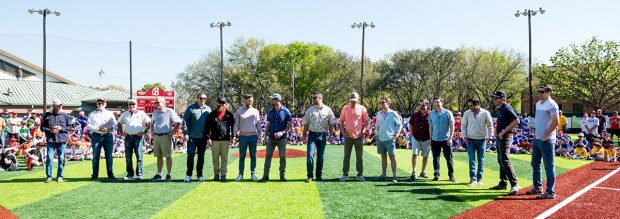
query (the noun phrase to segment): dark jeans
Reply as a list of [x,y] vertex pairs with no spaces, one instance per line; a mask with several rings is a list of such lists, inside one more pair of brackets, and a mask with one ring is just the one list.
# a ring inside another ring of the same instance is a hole
[[279,139],[268,139],[266,146],[266,157],[264,167],[264,176],[269,176],[270,169],[271,165],[271,160],[276,147],[278,148],[279,155],[280,159],[280,176],[284,176],[286,167],[286,148],[287,140],[286,136],[283,136]]
[[508,185],[508,182],[510,182],[510,185],[513,186],[517,185],[517,181],[514,169],[511,164],[511,162],[509,158],[510,148],[509,148],[512,143],[513,139],[509,135],[505,135],[503,139],[497,138],[497,156],[498,162],[500,166],[500,180],[499,185]]
[[446,160],[448,168],[448,173],[449,177],[453,177],[454,175],[453,162],[451,146],[449,145],[448,145],[447,141],[435,141],[431,140],[431,149],[433,156],[434,177],[439,177],[440,175],[440,156],[442,149],[443,151],[443,155]]
[[307,146],[307,177],[312,179],[313,175],[314,165],[314,155],[317,151],[316,177],[317,179],[322,177],[322,172],[324,160],[324,154],[326,146],[326,141],[327,133],[321,133],[309,132]]
[[251,174],[253,175],[255,174],[256,166],[256,155],[258,136],[254,135],[252,136],[240,136],[239,139],[239,174],[243,175],[245,166],[245,162],[247,150],[249,149],[250,155],[251,164],[250,165]]
[[190,137],[187,143],[187,151],[188,155],[187,160],[187,165],[186,176],[192,176],[194,165],[194,158],[197,152],[198,158],[196,166],[197,177],[203,177],[203,171],[205,154],[207,142],[206,138],[192,138]]
[[93,153],[92,166],[93,170],[92,177],[98,177],[99,173],[99,169],[100,155],[101,149],[103,148],[105,155],[107,174],[108,177],[114,177],[113,166],[113,135],[109,134],[102,135],[94,133],[92,135],[92,142]]
[[126,166],[127,176],[134,177],[134,171],[132,161],[133,152],[136,156],[136,166],[135,173],[139,176],[143,175],[142,169],[143,165],[143,149],[140,143],[142,141],[142,137],[137,135],[131,136],[128,135],[125,139],[125,150]]

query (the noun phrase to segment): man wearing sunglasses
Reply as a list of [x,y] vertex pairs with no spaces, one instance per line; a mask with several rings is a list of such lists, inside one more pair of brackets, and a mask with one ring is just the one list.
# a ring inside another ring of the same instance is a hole
[[317,151],[316,170],[316,181],[324,181],[322,175],[324,156],[327,138],[331,138],[331,133],[333,133],[333,126],[332,124],[335,119],[334,114],[331,109],[323,104],[323,94],[317,90],[313,95],[313,101],[315,105],[310,106],[306,111],[303,118],[303,124],[302,139],[305,139],[307,133],[308,133],[307,150],[307,183],[312,182],[314,171],[314,155]]
[[[143,166],[143,149],[140,143],[147,132],[149,131],[151,119],[142,111],[137,109],[137,101],[132,99],[128,103],[129,110],[121,114],[121,115],[118,121],[119,136],[120,135],[125,137],[125,150],[126,168],[127,174],[124,178],[124,180],[129,180],[135,178],[141,181],[143,174],[142,168]],[[134,152],[136,156],[136,168],[134,173],[132,161],[132,155]]]
[[87,129],[91,131],[91,143],[93,150],[93,155],[92,164],[93,172],[90,180],[94,180],[98,179],[100,155],[102,147],[105,154],[106,166],[108,179],[115,180],[113,169],[113,145],[114,129],[117,125],[117,121],[113,113],[106,109],[107,103],[106,98],[98,98],[96,101],[97,109],[89,114],[89,119],[90,123],[87,125]]
[[153,152],[155,157],[157,157],[157,174],[152,179],[152,181],[161,181],[162,179],[163,158],[165,157],[166,159],[167,174],[165,178],[167,182],[171,182],[172,158],[172,135],[178,131],[181,125],[182,119],[171,109],[166,107],[166,100],[162,97],[157,97],[156,100],[157,109],[153,111],[152,115],[151,130],[150,128],[153,138]]
[[[497,152],[498,162],[500,166],[500,180],[499,184],[490,188],[494,190],[507,190],[508,182],[512,185],[508,195],[516,195],[521,188],[518,184],[516,176],[509,157],[510,147],[513,141],[511,134],[514,134],[514,128],[518,126],[520,122],[514,110],[507,102],[507,97],[506,93],[500,90],[496,90],[491,96],[493,98],[494,104],[498,109],[498,113],[497,124],[495,132],[497,143]],[[535,131],[539,131],[538,127]]]
[[382,174],[375,180],[379,181],[383,181],[387,180],[386,173],[388,156],[389,156],[392,173],[392,182],[397,184],[396,169],[397,166],[395,158],[395,143],[399,136],[402,128],[401,116],[397,112],[390,109],[391,101],[389,97],[383,97],[379,100],[381,111],[377,112],[376,117],[376,126],[375,133],[377,136],[377,153],[380,154],[382,163]]
[[419,177],[428,178],[425,171],[427,166],[429,156],[431,151],[430,146],[431,139],[429,129],[429,124],[428,122],[430,114],[428,108],[429,102],[427,99],[423,99],[419,104],[420,109],[414,112],[409,121],[409,131],[412,138],[412,167],[413,171],[410,179],[415,180],[416,178],[416,173],[417,159],[420,153],[423,157],[422,162],[422,169]]
[[199,183],[205,180],[203,176],[204,157],[207,143],[204,134],[205,120],[208,115],[212,111],[210,107],[206,105],[206,101],[207,97],[206,94],[201,92],[196,97],[196,102],[188,106],[183,115],[183,122],[182,129],[187,146],[187,165],[186,176],[183,182],[190,182],[194,166],[194,158],[197,152],[198,157],[196,165],[196,170]]
[[218,104],[215,110],[209,113],[205,121],[204,134],[207,139],[207,143],[212,149],[212,153],[214,172],[214,181],[222,180],[224,183],[227,179],[227,174],[228,152],[231,144],[236,140],[234,136],[231,136],[235,123],[234,114],[227,110],[227,101],[225,97],[220,97],[216,100]]

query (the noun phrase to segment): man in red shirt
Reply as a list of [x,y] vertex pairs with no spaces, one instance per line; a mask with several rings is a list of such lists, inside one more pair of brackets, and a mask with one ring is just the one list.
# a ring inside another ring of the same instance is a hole
[[430,114],[428,108],[429,101],[426,98],[419,103],[420,110],[414,112],[409,121],[409,129],[412,145],[412,165],[413,171],[410,179],[416,180],[416,173],[417,159],[419,154],[421,153],[423,158],[422,163],[422,170],[419,177],[428,178],[425,172],[428,161],[428,158],[430,154],[430,139],[429,124],[428,122]]
[[610,118],[610,125],[609,134],[611,134],[611,138],[612,140],[614,135],[618,137],[619,137],[619,143],[620,141],[620,116],[618,116],[618,111],[616,111],[613,113],[613,117]]

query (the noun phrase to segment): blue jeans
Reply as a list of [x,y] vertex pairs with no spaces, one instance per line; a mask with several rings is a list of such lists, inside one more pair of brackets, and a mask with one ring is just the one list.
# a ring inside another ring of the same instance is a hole
[[136,163],[137,161],[135,172],[138,177],[143,175],[142,169],[143,165],[143,154],[142,150],[143,150],[141,143],[143,137],[137,136],[127,136],[125,139],[125,150],[126,166],[127,176],[134,177],[134,171],[132,161],[132,156],[134,152],[136,155]]
[[65,160],[65,155],[66,143],[47,143],[46,150],[47,148],[46,165],[46,172],[47,178],[53,178],[52,175],[52,162],[54,158],[54,150],[58,156],[58,163],[57,178],[64,178],[63,172],[64,168]]
[[188,155],[187,160],[187,165],[186,176],[192,176],[194,165],[194,158],[197,152],[198,154],[198,158],[196,166],[197,177],[203,177],[203,171],[205,154],[207,142],[206,138],[192,138],[190,137],[187,143],[187,151]]
[[539,139],[535,139],[532,148],[532,152],[531,165],[533,169],[533,180],[534,188],[542,189],[541,157],[544,164],[546,174],[547,184],[546,192],[551,194],[555,194],[554,188],[555,184],[556,176],[555,172],[554,159],[555,156],[554,151],[554,147],[551,141],[543,141]]
[[[478,181],[482,180],[484,169],[484,164],[486,144],[486,139],[477,140],[479,139],[469,139],[469,143],[466,145],[469,159],[469,171],[471,180],[478,180]],[[475,162],[477,158],[478,162],[478,167],[476,172],[476,166]]]
[[249,148],[251,164],[250,163],[251,173],[253,175],[255,174],[256,166],[256,154],[258,137],[255,135],[252,136],[240,136],[239,139],[239,174],[243,175],[244,172],[246,155],[248,148]]
[[322,177],[322,172],[324,160],[324,154],[326,146],[326,137],[327,137],[326,133],[321,133],[309,132],[307,144],[307,177],[312,179],[313,175],[314,163],[314,155],[317,151],[316,177],[317,179]]
[[113,136],[110,134],[101,135],[93,132],[92,138],[92,142],[91,142],[93,150],[92,168],[93,170],[92,177],[98,177],[99,172],[99,168],[100,154],[102,148],[103,148],[105,155],[107,174],[108,177],[114,177],[113,166]]

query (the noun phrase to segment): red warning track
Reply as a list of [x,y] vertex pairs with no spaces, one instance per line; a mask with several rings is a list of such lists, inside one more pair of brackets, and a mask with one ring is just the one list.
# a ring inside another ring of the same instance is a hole
[[7,219],[18,219],[18,217],[2,206],[0,206],[0,218]]
[[[286,148],[286,158],[295,158],[306,157],[307,153],[307,152],[302,150]],[[265,149],[261,149],[256,152],[256,157],[259,158],[266,158],[266,151]],[[279,153],[277,149],[276,149],[273,154],[272,158],[279,158]],[[240,155],[238,152],[233,154],[231,155],[238,158]],[[246,153],[246,158],[250,157],[249,153],[250,152]]]
[[[525,191],[531,189],[531,187],[523,189],[517,196],[505,196],[498,199],[455,216],[452,218],[534,218],[564,201],[567,198],[598,181],[620,167],[620,163],[593,162],[565,173],[556,178],[556,200],[535,200],[536,195],[525,195]],[[573,200],[570,198],[568,204],[562,203],[561,208],[551,214],[549,218],[620,218],[620,201],[617,200],[620,195],[620,173],[608,176],[608,178],[584,193],[580,196]],[[544,189],[547,182],[543,182]]]

